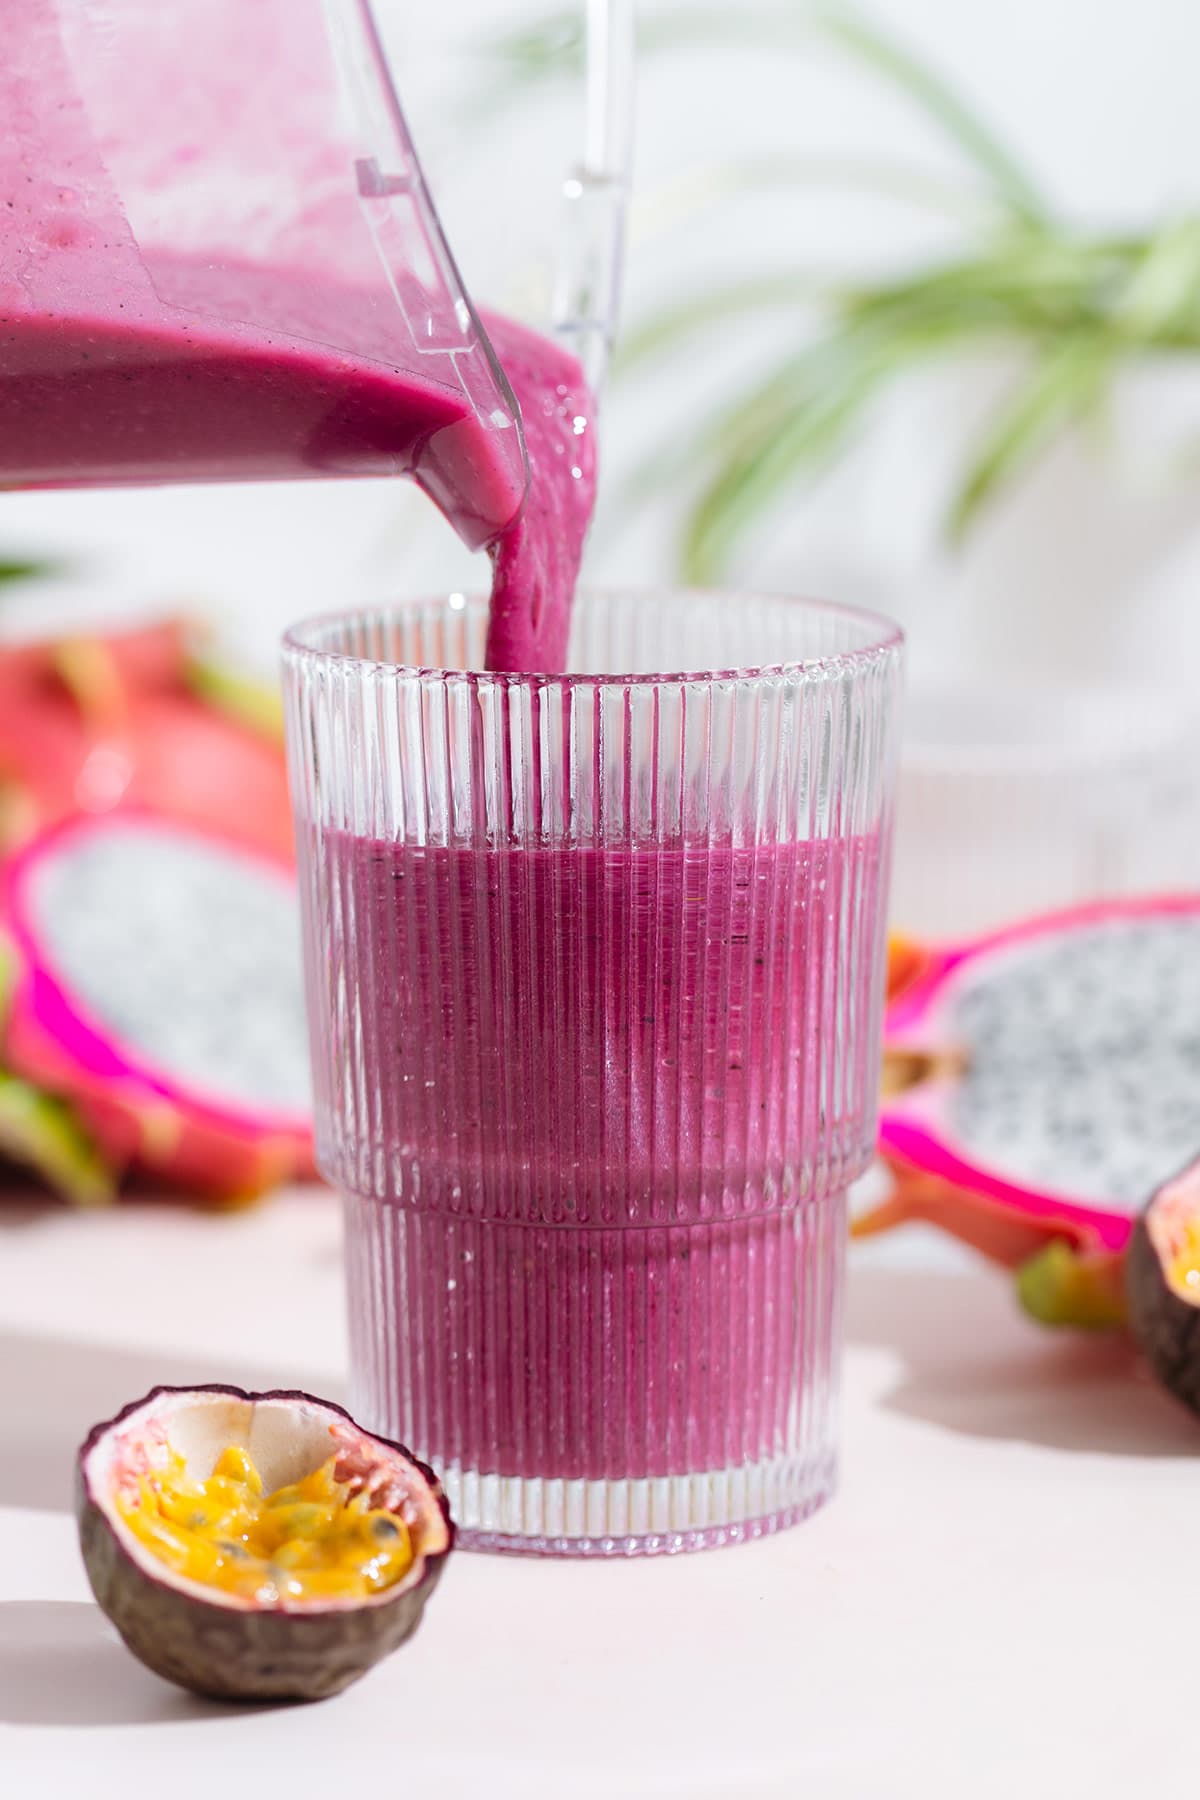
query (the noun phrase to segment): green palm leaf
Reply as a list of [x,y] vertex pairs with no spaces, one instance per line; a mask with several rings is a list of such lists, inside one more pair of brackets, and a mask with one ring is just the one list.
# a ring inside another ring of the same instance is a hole
[[712,470],[688,512],[681,551],[684,577],[701,584],[714,582],[726,573],[733,549],[752,522],[795,480],[816,475],[830,464],[888,382],[940,341],[937,329],[915,321],[906,333],[878,333],[856,326],[843,326],[773,371],[751,394],[720,414],[697,439],[707,455]]
[[1113,313],[1117,330],[1134,342],[1172,343],[1182,340],[1195,344],[1200,325],[1200,221],[1192,216],[1169,221],[1144,245],[1129,274],[1125,289]]
[[820,31],[909,97],[980,173],[985,176],[1017,217],[1038,225],[1047,221],[1049,211],[1030,176],[979,115],[970,109],[929,64],[851,10],[832,4],[821,12]]
[[1115,345],[1107,333],[1093,333],[1067,338],[1049,347],[1033,366],[1026,379],[1000,411],[974,455],[951,506],[947,526],[951,541],[961,541],[983,507],[1040,453],[1065,424],[1079,419],[1096,406],[1112,366]]
[[[737,159],[688,174],[641,209],[660,226],[740,194],[816,186],[866,189],[960,213],[967,226],[961,253],[938,262],[846,281],[797,266],[719,284],[651,314],[628,335],[616,367],[627,371],[682,348],[702,359],[707,334],[752,333],[772,311],[801,341],[815,330],[816,338],[692,430],[681,427],[636,474],[633,504],[668,485],[692,491],[680,556],[691,579],[722,577],[753,522],[792,485],[811,480],[834,462],[889,380],[923,359],[1001,347],[1025,351],[1025,371],[972,452],[946,519],[950,539],[960,541],[986,505],[1030,468],[1057,434],[1097,412],[1118,370],[1144,352],[1200,351],[1200,216],[1173,217],[1152,233],[1087,233],[1057,220],[1027,169],[970,104],[918,55],[842,0],[725,4],[644,7],[638,29],[642,52],[775,43],[792,53],[822,42],[908,100],[956,153],[965,178],[960,185],[869,157],[791,153]],[[501,50],[515,88],[581,71],[583,8],[563,6]]]
[[826,282],[784,270],[778,274],[747,279],[713,289],[655,313],[627,334],[617,356],[616,367],[622,372],[665,351],[675,349],[712,326],[743,319],[755,314],[776,309],[798,310],[826,290]]
[[45,577],[56,572],[55,566],[43,561],[24,559],[0,558],[0,585]]
[[[989,184],[1015,217],[1040,226],[1048,219],[1048,210],[1030,176],[992,130],[922,58],[846,5],[819,1],[810,5],[686,5],[642,10],[638,25],[638,49],[642,54],[692,47],[777,43],[784,48],[806,48],[821,38],[882,78],[908,98]],[[532,85],[563,77],[578,79],[582,72],[584,39],[581,6],[556,8],[531,27],[501,34],[491,42],[490,58],[500,71],[509,98]]]
[[841,383],[828,385],[815,403],[789,407],[782,400],[776,421],[764,416],[757,430],[746,434],[728,453],[689,511],[679,557],[684,578],[701,586],[717,582],[727,568],[733,548],[745,529],[801,474],[826,463],[843,442],[871,395],[875,378],[866,367],[848,369]]

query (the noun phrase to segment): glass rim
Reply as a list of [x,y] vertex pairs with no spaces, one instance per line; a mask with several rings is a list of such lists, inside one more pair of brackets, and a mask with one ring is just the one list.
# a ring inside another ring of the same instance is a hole
[[373,607],[363,606],[324,611],[303,617],[283,632],[281,643],[285,662],[355,667],[364,677],[382,671],[412,679],[495,684],[518,689],[556,685],[618,687],[752,680],[784,677],[815,678],[869,667],[902,650],[906,635],[896,622],[870,609],[798,595],[751,589],[656,585],[644,587],[607,585],[581,587],[580,596],[600,599],[634,595],[700,602],[729,597],[794,607],[799,612],[856,621],[865,627],[870,639],[857,647],[810,656],[721,668],[671,669],[637,672],[532,671],[525,672],[446,668],[435,665],[395,663],[320,644],[313,639],[340,623],[373,621],[438,605],[460,612],[470,605],[486,604],[486,594],[457,591],[387,601]]

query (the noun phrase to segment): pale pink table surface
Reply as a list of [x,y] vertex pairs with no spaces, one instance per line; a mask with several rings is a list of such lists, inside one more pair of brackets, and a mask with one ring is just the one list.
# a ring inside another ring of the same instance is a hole
[[340,1699],[314,1708],[247,1711],[214,1707],[164,1686],[126,1655],[89,1602],[69,1509],[73,1449],[86,1427],[158,1381],[222,1380],[341,1393],[343,1364],[338,1211],[330,1195],[310,1189],[222,1220],[148,1203],[93,1217],[5,1201],[0,1246],[0,1794],[204,1797],[423,1794],[434,1800],[640,1800],[641,1796],[750,1800],[1036,1799],[1194,1793],[1194,1537],[1200,1510],[1200,1426],[1159,1395],[1118,1346],[1046,1336],[1017,1316],[1004,1280],[919,1235],[852,1257],[841,1494],[812,1522],[768,1542],[698,1556],[602,1566],[457,1556],[416,1640]]

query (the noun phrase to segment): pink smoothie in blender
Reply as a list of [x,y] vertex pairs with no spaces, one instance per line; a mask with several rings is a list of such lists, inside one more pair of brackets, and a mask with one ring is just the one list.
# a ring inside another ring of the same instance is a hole
[[[490,347],[462,294],[398,113],[356,135],[339,110],[338,73],[320,5],[262,0],[252,9],[223,0],[181,0],[166,9],[136,0],[24,0],[6,9],[0,104],[7,125],[0,139],[0,483],[48,486],[408,474],[425,486],[469,544],[491,546],[497,573],[490,661],[513,667],[559,667],[566,650],[567,616],[595,486],[590,399],[578,364],[556,345],[502,319],[489,319]],[[367,85],[378,109],[384,76],[364,7],[333,8],[359,32],[342,45],[341,75]],[[516,408],[532,477],[528,499]]]

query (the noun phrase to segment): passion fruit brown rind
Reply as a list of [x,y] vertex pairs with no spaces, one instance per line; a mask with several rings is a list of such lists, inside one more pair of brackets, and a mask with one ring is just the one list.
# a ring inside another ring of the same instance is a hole
[[1130,1325],[1139,1347],[1162,1384],[1195,1413],[1200,1414],[1200,1158],[1158,1189],[1136,1222],[1127,1251],[1125,1275]]
[[[160,1676],[203,1695],[249,1701],[316,1700],[338,1693],[413,1635],[455,1541],[448,1503],[434,1473],[399,1444],[363,1431],[342,1408],[298,1391],[252,1392],[216,1385],[197,1388],[159,1387],[92,1430],[79,1453],[76,1482],[77,1513],[84,1564],[95,1598],[134,1655]],[[229,1443],[246,1447],[269,1487],[300,1479],[335,1453],[388,1510],[405,1519],[414,1551],[412,1565],[396,1584],[366,1598],[260,1602],[180,1576],[133,1536],[116,1505],[121,1488],[167,1455],[168,1444],[203,1478]]]
[[1126,1281],[1130,1322],[1136,1341],[1158,1380],[1192,1411],[1200,1415],[1200,1308],[1181,1298],[1166,1281],[1144,1217],[1136,1223],[1126,1256]]

